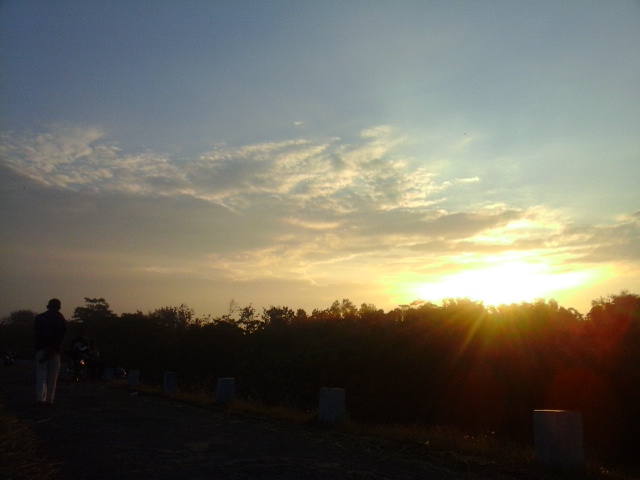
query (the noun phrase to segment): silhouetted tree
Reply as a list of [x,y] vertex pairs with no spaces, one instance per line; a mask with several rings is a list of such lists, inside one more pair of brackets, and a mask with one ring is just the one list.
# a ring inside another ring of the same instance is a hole
[[268,309],[264,309],[262,317],[265,327],[279,327],[290,326],[295,318],[295,314],[293,310],[287,307],[276,307],[272,306]]
[[159,308],[149,313],[149,318],[160,326],[176,329],[183,329],[197,322],[194,310],[183,304],[178,307],[165,307]]
[[11,312],[9,316],[5,317],[0,320],[0,324],[6,325],[25,326],[32,327],[35,317],[36,313],[31,310],[19,310]]
[[[218,318],[197,319],[192,309],[185,306],[160,308],[146,314],[139,312],[115,316],[104,299],[85,299],[86,305],[75,310],[72,322],[96,338],[109,365],[141,369],[144,382],[159,382],[163,371],[177,371],[181,384],[193,382],[213,388],[216,377],[235,376],[237,392],[262,402],[292,405],[307,409],[316,408],[319,387],[332,386],[347,389],[347,408],[352,419],[376,422],[418,422],[428,425],[454,425],[468,432],[492,432],[508,438],[532,440],[532,410],[543,408],[575,409],[583,413],[586,446],[620,461],[631,461],[640,443],[640,296],[625,291],[596,300],[586,316],[553,300],[488,307],[468,299],[448,299],[439,304],[418,301],[386,312],[370,304],[362,304],[359,309],[347,299],[333,302],[329,308],[313,310],[311,314],[284,306],[271,306],[258,315],[253,305],[242,307],[231,300],[228,313]],[[33,311],[17,311],[0,323],[0,339],[13,338],[31,358]]]
[[29,358],[34,354],[33,335],[33,326],[36,313],[30,310],[20,310],[11,312],[9,316],[3,318],[0,322],[0,346],[14,351],[16,355],[25,358]]
[[85,297],[85,306],[76,307],[72,317],[72,321],[89,324],[101,321],[107,321],[116,318],[116,314],[112,312],[109,305],[104,298],[89,298]]

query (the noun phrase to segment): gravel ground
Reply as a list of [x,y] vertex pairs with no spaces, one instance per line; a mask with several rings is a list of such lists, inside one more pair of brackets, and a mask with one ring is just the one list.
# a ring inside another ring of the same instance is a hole
[[6,408],[33,432],[42,443],[42,453],[58,464],[61,478],[68,479],[380,479],[413,479],[436,480],[470,478],[414,456],[384,455],[377,449],[370,450],[361,442],[354,446],[347,436],[333,433],[328,429],[287,425],[283,423],[231,414],[219,409],[202,408],[185,404],[172,399],[133,393],[126,389],[113,388],[101,383],[74,383],[62,376],[59,382],[56,403],[50,406],[32,406],[35,380],[33,369],[24,365],[0,369],[0,395]]

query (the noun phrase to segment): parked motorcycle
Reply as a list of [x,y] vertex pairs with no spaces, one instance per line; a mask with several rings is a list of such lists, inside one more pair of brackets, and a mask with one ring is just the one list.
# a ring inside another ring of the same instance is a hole
[[90,352],[88,346],[80,344],[76,344],[69,352],[72,359],[72,363],[71,368],[68,368],[68,372],[72,377],[73,381],[78,382],[82,379],[86,379],[87,375],[87,369]]

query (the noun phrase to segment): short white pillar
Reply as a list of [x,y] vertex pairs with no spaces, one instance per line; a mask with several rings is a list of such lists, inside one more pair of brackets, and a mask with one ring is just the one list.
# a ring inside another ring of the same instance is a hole
[[543,467],[568,472],[577,472],[583,470],[585,461],[583,446],[583,434],[582,417],[579,412],[560,410],[534,410],[534,445],[536,462]]
[[345,390],[340,388],[330,388],[324,387],[320,389],[319,400],[318,420],[323,423],[330,423],[332,424],[340,421],[344,415],[345,409]]
[[170,394],[175,392],[177,388],[177,379],[176,372],[165,372],[163,376],[163,391]]
[[138,385],[140,376],[140,370],[131,370],[128,372],[127,379],[128,385],[134,387]]
[[231,377],[225,378],[218,378],[216,388],[216,404],[226,404],[231,402],[235,394],[235,378]]

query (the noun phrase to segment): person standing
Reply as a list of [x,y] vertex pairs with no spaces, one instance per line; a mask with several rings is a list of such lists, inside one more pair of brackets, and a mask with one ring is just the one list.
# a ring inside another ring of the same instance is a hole
[[55,298],[49,301],[47,305],[47,311],[36,316],[34,326],[36,357],[36,405],[52,404],[54,400],[61,359],[60,355],[63,342],[67,332],[66,320],[60,312],[61,308],[61,301]]

